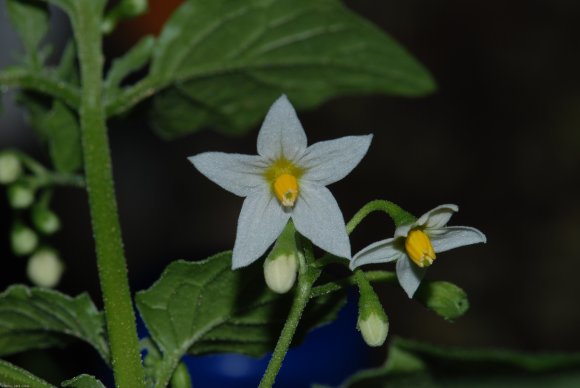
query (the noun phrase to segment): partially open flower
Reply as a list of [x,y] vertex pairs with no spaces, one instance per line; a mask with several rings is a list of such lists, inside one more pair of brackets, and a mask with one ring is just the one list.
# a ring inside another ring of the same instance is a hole
[[436,254],[467,245],[486,242],[486,237],[482,232],[472,227],[460,226],[446,226],[453,213],[458,211],[457,205],[447,204],[434,208],[420,217],[413,223],[400,226],[396,229],[394,237],[376,242],[363,249],[354,256],[350,265],[351,269],[366,264],[396,261],[396,267],[397,277],[401,286],[411,298],[419,286],[427,267],[431,265],[436,258]]
[[232,269],[247,266],[260,257],[280,234],[291,218],[294,223],[296,230],[324,250],[334,255],[350,259],[351,255],[350,246],[342,213],[336,201],[326,186],[343,178],[357,165],[367,152],[373,135],[344,137],[339,139],[317,143],[308,147],[305,133],[287,96],[282,96],[271,107],[259,132],[257,143],[258,155],[229,154],[214,152],[203,153],[189,158],[197,169],[215,183],[227,190],[245,198],[239,218],[232,260]]

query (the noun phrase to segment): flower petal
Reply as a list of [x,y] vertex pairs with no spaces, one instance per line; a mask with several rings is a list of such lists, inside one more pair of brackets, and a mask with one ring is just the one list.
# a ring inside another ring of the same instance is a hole
[[445,205],[440,205],[424,214],[417,220],[416,224],[428,228],[433,228],[435,229],[444,227],[447,223],[453,214],[458,211],[458,206],[453,204],[443,204]]
[[267,166],[265,161],[260,156],[254,155],[231,154],[218,152],[206,152],[188,158],[199,171],[209,179],[223,188],[239,196],[246,196],[258,187],[267,185],[263,175],[263,171]]
[[348,136],[333,140],[316,143],[307,148],[303,156],[297,163],[306,170],[303,179],[313,182],[322,186],[328,185],[342,179],[352,171],[366,154],[370,145],[373,135],[366,135],[364,136]]
[[479,230],[471,227],[461,226],[452,226],[441,229],[441,232],[434,235],[429,236],[433,247],[436,253],[444,252],[459,247],[474,244],[486,242],[486,236]]
[[292,218],[296,228],[301,234],[309,239],[317,246],[330,253],[340,257],[351,258],[350,242],[347,234],[344,220],[340,209],[336,201],[328,189],[324,187],[308,184],[302,184],[300,188],[300,193],[297,201],[292,213]]
[[234,245],[232,261],[232,270],[249,265],[263,255],[267,249],[276,239],[281,233],[290,218],[289,214],[284,212],[282,207],[267,188],[260,188],[249,194],[244,201],[238,221],[236,240]]
[[271,160],[277,159],[282,156],[289,160],[294,160],[300,157],[306,148],[307,144],[307,140],[306,135],[293,107],[285,95],[282,95],[270,108],[265,118],[259,133],[257,141],[257,146],[258,154]]
[[414,222],[414,223],[402,225],[396,228],[394,235],[395,238],[401,237],[406,238],[410,230],[416,226],[418,222]]
[[412,263],[410,259],[405,255],[405,257],[398,260],[396,266],[396,270],[397,276],[399,283],[404,290],[407,294],[411,299],[418,288],[426,272],[426,268],[421,268]]
[[362,265],[374,263],[386,263],[400,259],[400,258],[406,254],[396,247],[394,238],[390,238],[384,240],[378,241],[364,248],[356,254],[354,255],[349,267],[352,270]]

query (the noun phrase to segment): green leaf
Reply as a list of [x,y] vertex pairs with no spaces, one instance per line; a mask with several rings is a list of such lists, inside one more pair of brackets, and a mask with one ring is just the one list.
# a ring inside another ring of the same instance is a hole
[[43,125],[47,133],[49,150],[53,164],[56,170],[63,172],[73,172],[79,170],[82,166],[82,157],[80,132],[80,128],[77,117],[62,102],[55,100],[52,109],[44,119]]
[[6,0],[6,6],[10,20],[19,34],[21,38],[30,62],[29,65],[35,68],[41,68],[42,64],[38,56],[39,48],[39,43],[46,33],[48,29],[49,14],[47,6],[41,2],[32,0]]
[[[270,291],[265,284],[261,265],[255,265],[236,271],[231,271],[231,252],[225,252],[200,262],[177,261],[169,265],[160,278],[150,289],[137,293],[136,303],[140,313],[154,341],[173,368],[185,353],[196,354],[231,352],[259,356],[273,349],[290,307],[291,295],[281,296]],[[299,328],[298,338],[302,336],[309,330],[333,320],[344,303],[344,294],[338,293],[313,299],[305,312]]]
[[143,38],[122,57],[114,60],[109,71],[105,83],[105,87],[108,99],[110,99],[120,92],[119,87],[122,81],[130,74],[143,68],[149,62],[155,43],[155,38],[152,36],[147,36]]
[[19,103],[23,105],[27,110],[29,123],[33,127],[40,138],[47,143],[50,155],[54,168],[59,171],[68,173],[78,171],[83,165],[82,157],[80,128],[76,115],[63,103],[58,100],[53,100],[40,94],[32,92],[21,92],[17,98]]
[[580,387],[580,354],[558,354],[554,353],[532,354],[501,349],[469,349],[441,347],[398,338],[391,345],[387,362],[383,367],[359,372],[347,380],[342,386],[349,388],[396,387],[474,387],[478,388],[521,387]]
[[42,141],[46,141],[48,136],[44,125],[44,121],[51,109],[52,101],[50,98],[39,93],[27,91],[22,91],[16,95],[16,102],[24,107],[27,113],[26,116],[28,123],[35,131]]
[[153,99],[152,123],[159,135],[169,138],[187,134],[206,126],[216,126],[223,130],[234,132],[244,131],[261,120],[272,102],[283,93],[287,94],[298,109],[311,108],[332,97],[345,94],[380,93],[408,96],[419,96],[433,91],[434,83],[428,72],[387,34],[346,8],[337,0],[252,0],[243,2],[231,0],[208,1],[191,0],[184,3],[174,14],[165,26],[159,38],[154,54],[149,81],[169,87]]
[[414,297],[418,301],[445,319],[451,321],[455,320],[465,314],[469,308],[469,303],[467,295],[461,288],[451,283],[443,281],[435,281],[431,282],[427,281],[421,284]]
[[54,386],[39,378],[27,371],[3,360],[0,360],[0,387],[24,387],[47,388],[54,387]]
[[80,85],[78,70],[76,62],[76,53],[77,55],[74,39],[70,39],[67,43],[63,52],[61,56],[60,61],[58,66],[55,70],[55,74],[58,79],[76,86]]
[[65,381],[61,384],[62,387],[83,388],[106,388],[99,380],[92,376],[86,374],[82,374],[72,379]]
[[74,298],[52,290],[15,285],[10,287],[0,295],[0,357],[32,349],[66,345],[72,339],[81,339],[94,347],[105,361],[109,361],[109,351],[106,339],[103,315],[97,309],[87,294],[82,294]]

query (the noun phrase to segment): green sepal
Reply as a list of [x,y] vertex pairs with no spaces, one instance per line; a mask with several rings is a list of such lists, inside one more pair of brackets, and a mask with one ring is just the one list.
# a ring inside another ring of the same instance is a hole
[[287,255],[298,254],[298,245],[296,233],[296,230],[292,221],[290,220],[276,241],[276,242],[265,260],[273,260],[277,257],[281,255]]
[[468,297],[464,290],[454,284],[443,281],[423,281],[413,298],[418,301],[428,308],[447,320],[452,321],[460,317],[466,313],[469,308],[469,302]]

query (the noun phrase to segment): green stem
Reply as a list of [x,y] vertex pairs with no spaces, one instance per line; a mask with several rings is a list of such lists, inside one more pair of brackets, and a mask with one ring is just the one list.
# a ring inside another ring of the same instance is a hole
[[[346,278],[331,282],[312,288],[310,295],[311,299],[341,290],[348,286],[353,285],[358,283],[356,275],[352,275]],[[393,282],[397,279],[395,272],[385,271],[368,271],[363,273],[369,282]]]
[[138,388],[144,386],[144,372],[141,363],[134,313],[129,286],[114,189],[111,160],[105,117],[102,88],[103,59],[101,49],[101,40],[100,23],[105,2],[90,0],[78,0],[73,3],[73,13],[71,17],[78,47],[82,81],[82,95],[80,115],[84,164],[91,217],[96,248],[100,282],[102,291],[116,387]]
[[79,109],[80,101],[79,91],[73,85],[40,72],[32,72],[26,69],[16,68],[3,70],[0,74],[0,86],[15,87],[31,90],[45,94],[55,98],[61,100],[73,109]]
[[85,181],[83,177],[79,175],[73,174],[67,174],[49,171],[48,170],[42,175],[32,176],[28,176],[21,178],[21,182],[25,182],[31,187],[38,189],[48,187],[60,186],[63,187],[68,187],[85,188]]
[[[283,362],[285,356],[289,348],[303,312],[310,298],[312,286],[320,274],[320,270],[306,265],[305,259],[301,256],[300,261],[298,283],[294,299],[289,314],[277,343],[267,368],[260,383],[259,388],[263,388],[272,387]],[[306,249],[305,256],[312,255],[312,249],[309,245]]]
[[385,200],[375,200],[368,203],[359,210],[346,225],[347,233],[351,234],[353,230],[357,227],[362,220],[371,213],[377,211],[381,211],[389,215],[393,220],[396,226],[398,226],[413,222],[416,218],[392,202]]
[[[362,221],[370,214],[377,211],[384,212],[392,218],[396,226],[398,226],[415,221],[415,217],[392,202],[385,200],[374,200],[364,205],[351,219],[346,225],[347,234],[351,234]],[[330,264],[340,264],[348,266],[349,261],[332,255],[327,253],[317,261],[315,265],[319,268],[322,268]]]

